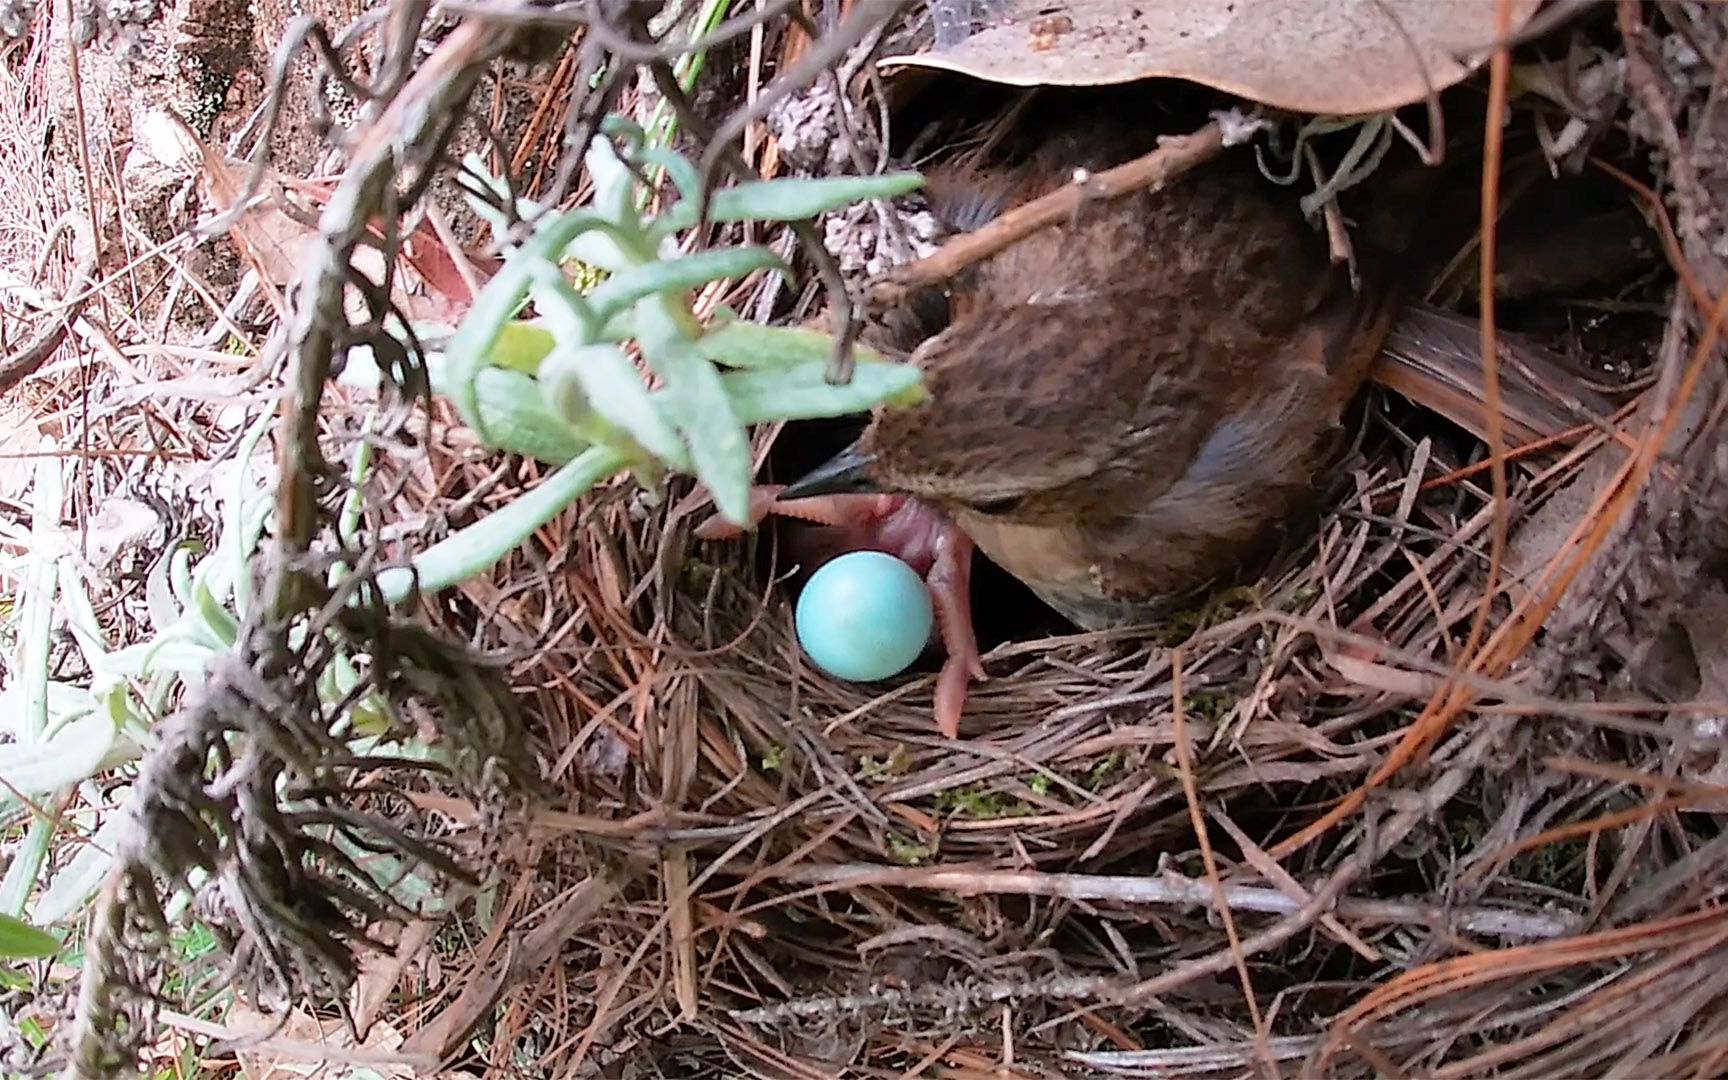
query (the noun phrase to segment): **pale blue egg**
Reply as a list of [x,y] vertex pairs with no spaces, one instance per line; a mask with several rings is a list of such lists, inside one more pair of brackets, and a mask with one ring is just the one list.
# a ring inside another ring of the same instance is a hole
[[900,674],[917,659],[929,640],[935,620],[927,586],[905,561],[877,551],[855,551],[837,557],[818,568],[805,586],[795,608],[794,619],[798,641],[815,664],[833,676],[850,681],[869,682]]

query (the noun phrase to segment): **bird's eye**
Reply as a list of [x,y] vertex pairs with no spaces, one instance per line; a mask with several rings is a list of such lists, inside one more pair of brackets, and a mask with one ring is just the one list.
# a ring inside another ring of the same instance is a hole
[[1014,512],[1024,501],[1025,496],[1018,495],[1000,498],[975,501],[969,504],[970,509],[978,513],[986,515],[998,515]]

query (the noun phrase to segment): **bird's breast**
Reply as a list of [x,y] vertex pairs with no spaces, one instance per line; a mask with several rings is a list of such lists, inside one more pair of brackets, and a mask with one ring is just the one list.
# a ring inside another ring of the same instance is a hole
[[1092,630],[1109,629],[1144,620],[1153,610],[1143,596],[1121,592],[1115,579],[1122,567],[1093,549],[1090,541],[1097,538],[1089,532],[1084,518],[1060,525],[1016,523],[960,510],[955,515],[956,524],[971,537],[978,550],[1033,591],[1047,605],[1081,629]]
[[963,510],[955,512],[956,524],[970,536],[977,548],[1004,570],[1035,589],[1055,587],[1060,589],[1084,591],[1094,585],[1095,576],[1089,572],[1090,557],[1083,544],[1083,528],[1066,525],[1022,524]]
[[[1035,591],[1048,604],[1082,629],[1107,629],[1148,620],[1162,607],[1234,571],[1279,535],[1293,512],[1311,499],[1319,446],[1314,423],[1299,423],[1281,413],[1289,403],[1267,401],[1251,413],[1223,418],[1168,481],[1160,471],[1118,466],[1092,482],[1090,491],[1076,492],[1068,514],[1053,517],[1047,509],[1033,522],[958,510],[954,518],[984,555]],[[1307,420],[1317,419],[1316,405],[1303,408]]]

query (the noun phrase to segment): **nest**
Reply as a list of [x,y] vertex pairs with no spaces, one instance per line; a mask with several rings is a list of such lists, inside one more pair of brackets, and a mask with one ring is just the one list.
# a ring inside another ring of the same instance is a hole
[[[1728,24],[1705,5],[1664,5],[1656,30],[1628,3],[1617,27],[1596,19],[1565,44],[1623,51],[1627,95],[1599,100],[1585,128],[1632,131],[1611,166],[1653,178],[1675,201],[1644,200],[1673,268],[1591,301],[1604,318],[1584,328],[1524,313],[1555,351],[1614,356],[1635,422],[1581,431],[1508,464],[1502,486],[1478,441],[1380,389],[1367,394],[1317,527],[1259,577],[1200,600],[1150,632],[1066,634],[1009,594],[957,742],[935,732],[930,670],[871,687],[828,679],[800,654],[775,535],[721,545],[692,538],[705,504],[687,483],[645,494],[624,477],[593,492],[484,577],[421,608],[426,623],[510,656],[535,716],[531,742],[557,795],[500,849],[469,847],[466,856],[514,885],[460,909],[481,945],[439,957],[451,978],[394,1017],[433,1058],[511,1074],[536,1055],[543,1075],[822,1075],[1017,1068],[1016,1075],[1575,1074],[1634,1067],[1661,1074],[1721,1072],[1714,1017],[1728,998],[1728,918],[1715,905],[1727,843],[1720,834],[1720,634],[1728,608],[1718,534],[1728,506],[1717,339],[1728,274],[1721,255],[1717,84],[1728,75]],[[405,453],[381,470],[399,498],[459,520],[537,480],[533,465],[461,458],[438,407],[425,463]],[[584,133],[625,91],[596,72],[628,66],[598,46],[558,69],[562,94],[592,76],[595,95],[572,94],[571,128]],[[794,318],[809,312],[754,282],[712,302]],[[478,51],[433,102],[453,112],[498,50]],[[827,43],[807,24],[774,22],[788,66]],[[333,338],[297,330],[297,372],[323,377]],[[391,158],[372,145],[374,194],[436,156]],[[313,270],[336,283],[367,217],[356,212],[352,235],[320,238],[341,259]],[[301,393],[289,438],[311,444],[318,394]],[[854,132],[851,155],[808,153],[810,163],[845,164],[882,145]],[[757,433],[761,456],[815,435],[796,429]],[[882,254],[840,252],[840,267],[876,268]],[[862,110],[786,108],[779,115],[861,116]],[[1487,75],[1458,91],[1477,109]]]
[[[1707,905],[1718,843],[1703,787],[1715,753],[1690,741],[1700,710],[1656,705],[1644,660],[1594,627],[1664,625],[1675,609],[1654,596],[1698,565],[1623,524],[1532,646],[1509,649],[1569,528],[1606,521],[1587,499],[1604,477],[1599,437],[1514,464],[1497,505],[1481,445],[1381,391],[1371,397],[1313,540],[1260,579],[1218,594],[1151,634],[1024,634],[989,649],[957,743],[934,733],[931,672],[869,687],[832,681],[800,656],[774,552],[691,542],[693,501],[594,507],[546,610],[576,612],[539,671],[559,673],[546,704],[568,718],[551,732],[578,800],[615,823],[570,846],[566,867],[621,847],[643,861],[631,894],[647,907],[612,947],[649,935],[660,961],[630,984],[683,1005],[681,1031],[646,1050],[669,1076],[693,1062],[775,1075],[1003,1063],[1089,1075],[1237,1075],[1273,1068],[1351,1075],[1440,1067],[1447,1075],[1584,1073],[1635,1060],[1662,1071],[1703,1067],[1714,1050],[1693,1018],[1725,989],[1715,973],[1728,925]],[[1699,314],[1650,278],[1600,306],[1626,311],[1580,334],[1549,334],[1556,348],[1675,372]],[[1721,475],[1700,434],[1683,481],[1696,504],[1648,488],[1636,520],[1716,521]],[[1489,565],[1512,587],[1489,606],[1486,636],[1471,628]],[[1661,822],[1683,789],[1706,801]],[[1636,562],[1645,592],[1608,566]]]
[[[632,838],[679,844],[702,877],[697,954],[731,956],[702,979],[705,1010],[724,1007],[733,1035],[827,1062],[842,1044],[885,1065],[954,1037],[992,1041],[1004,1014],[1066,1052],[1059,1060],[1122,1072],[1194,1056],[1167,1050],[1206,1030],[1217,1064],[1249,1068],[1260,1051],[1235,979],[1234,943],[1252,957],[1254,994],[1290,1019],[1271,1027],[1280,1060],[1304,1059],[1326,1043],[1301,1017],[1344,1013],[1388,969],[1448,954],[1457,939],[1538,948],[1579,931],[1584,915],[1555,901],[1594,872],[1583,846],[1501,857],[1522,818],[1562,776],[1545,759],[1599,759],[1603,739],[1619,742],[1627,721],[1521,691],[1480,723],[1458,724],[1417,764],[1378,787],[1346,824],[1279,864],[1267,848],[1374,777],[1446,673],[1440,617],[1454,623],[1486,561],[1489,501],[1481,491],[1444,490],[1419,498],[1409,455],[1387,439],[1359,458],[1308,559],[1275,579],[1233,591],[1151,637],[1080,634],[1003,643],[986,654],[990,680],[972,689],[960,742],[934,733],[931,674],[906,678],[887,689],[836,682],[813,669],[797,650],[785,591],[764,592],[757,562],[734,550],[693,550],[676,576],[653,575],[655,561],[682,544],[688,523],[608,512],[595,530],[614,542],[582,546],[577,576],[644,581],[637,597],[574,596],[572,638],[593,643],[550,661],[600,713],[572,718],[589,736],[588,767],[571,770],[586,798],[661,819]],[[1375,1045],[1404,1054],[1481,1030],[1480,1010],[1510,991],[1502,980],[1425,1008],[1420,1024],[1373,1028]],[[1535,500],[1566,482],[1562,472],[1515,485],[1516,498]],[[634,765],[607,775],[603,759]]]

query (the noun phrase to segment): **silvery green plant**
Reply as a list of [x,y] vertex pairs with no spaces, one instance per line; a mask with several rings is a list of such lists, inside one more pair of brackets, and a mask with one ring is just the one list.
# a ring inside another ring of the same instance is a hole
[[[275,414],[266,411],[245,431],[236,451],[240,464],[220,497],[219,536],[210,548],[192,539],[172,540],[145,579],[144,637],[123,647],[112,647],[97,617],[77,557],[54,527],[62,517],[63,479],[59,457],[43,456],[33,484],[33,529],[20,545],[28,553],[0,569],[0,581],[11,580],[18,596],[7,685],[0,692],[0,728],[10,737],[0,742],[0,816],[28,812],[29,822],[0,882],[0,957],[36,955],[47,941],[15,917],[26,914],[36,927],[65,923],[80,916],[108,871],[127,816],[128,788],[89,788],[96,778],[133,765],[155,742],[154,725],[186,691],[205,684],[212,664],[236,645],[240,626],[254,603],[247,568],[274,508],[271,485],[248,467]],[[348,709],[350,746],[359,754],[386,744],[388,737],[377,694],[367,691]],[[340,702],[353,694],[363,677],[340,646],[320,675],[320,697]],[[49,650],[56,627],[67,632],[90,674],[83,681],[58,680],[50,675]],[[84,834],[71,857],[49,871],[50,854],[78,830]],[[369,465],[370,443],[360,441],[354,464],[356,493]],[[426,749],[388,740],[395,753],[415,756]],[[422,887],[405,869],[396,876],[408,888]],[[62,804],[69,808],[57,818],[47,812]],[[84,799],[65,798],[82,787]],[[171,906],[184,906],[184,893]]]
[[[667,148],[647,145],[640,128],[615,116],[607,121],[585,157],[594,195],[585,206],[554,213],[518,200],[515,213],[533,229],[478,296],[443,348],[426,357],[434,390],[448,396],[484,444],[555,464],[556,471],[513,503],[422,553],[412,566],[381,573],[378,584],[391,600],[405,596],[416,573],[423,588],[442,588],[486,569],[592,486],[624,470],[651,485],[667,470],[691,473],[707,486],[721,515],[744,523],[752,474],[747,429],[757,423],[853,414],[882,404],[913,401],[923,392],[916,370],[859,346],[851,381],[836,386],[825,377],[832,340],[817,331],[752,325],[723,312],[705,326],[690,308],[691,290],[763,269],[791,273],[772,250],[748,244],[684,253],[678,237],[698,224],[700,177],[691,162]],[[778,223],[806,219],[863,199],[904,195],[923,182],[915,171],[873,177],[787,178],[738,184],[711,193],[706,218],[715,223]],[[640,176],[655,166],[671,179],[679,197],[657,212],[646,212]],[[571,260],[602,271],[605,279],[585,293],[576,289],[564,267]],[[486,198],[472,200],[504,236],[510,219]],[[625,347],[631,342],[662,385],[651,391]],[[533,320],[518,318],[529,299],[537,312]],[[485,178],[477,159],[469,158],[469,170]],[[496,199],[504,187],[487,178]]]
[[[14,582],[19,600],[8,684],[0,695],[0,713],[9,739],[0,743],[0,814],[28,811],[31,821],[0,882],[0,916],[28,915],[36,925],[51,925],[77,917],[106,874],[125,814],[92,809],[111,800],[92,788],[81,801],[65,797],[96,777],[132,763],[153,743],[152,726],[185,687],[201,685],[212,660],[232,646],[249,600],[245,568],[270,511],[270,495],[244,467],[235,471],[233,488],[224,493],[220,538],[208,552],[192,541],[174,541],[148,574],[145,591],[148,637],[124,647],[113,648],[99,622],[74,552],[55,532],[62,515],[63,481],[59,458],[47,454],[36,469],[33,488],[33,525],[24,556],[0,573]],[[68,633],[90,673],[85,681],[65,681],[51,677],[48,649],[56,626]],[[88,832],[74,855],[48,875],[49,855],[65,832],[81,828]],[[247,462],[273,416],[265,414],[246,433],[239,447],[240,461]],[[38,812],[66,803],[71,809],[58,819]]]
[[[515,213],[534,227],[456,328],[447,328],[447,345],[427,357],[433,388],[450,397],[485,443],[555,465],[557,470],[523,497],[377,579],[388,599],[403,599],[414,581],[435,590],[484,570],[592,486],[624,470],[652,484],[668,469],[693,473],[710,488],[722,515],[743,521],[752,472],[746,430],[755,423],[848,414],[921,394],[917,372],[859,346],[851,382],[833,386],[825,379],[831,339],[817,331],[752,325],[724,313],[703,326],[689,307],[690,290],[759,269],[787,270],[773,252],[753,245],[682,254],[677,236],[697,224],[698,176],[689,162],[665,149],[644,146],[640,130],[615,120],[605,127],[634,159],[631,169],[606,139],[597,139],[587,158],[595,197],[574,211],[549,212],[519,200]],[[273,511],[272,485],[243,466],[224,495],[220,536],[210,550],[190,540],[173,542],[145,584],[149,636],[124,648],[109,645],[73,556],[54,526],[62,516],[63,484],[59,459],[48,454],[36,469],[32,531],[14,538],[27,554],[0,569],[16,585],[9,681],[0,696],[0,814],[30,814],[0,885],[0,956],[47,955],[58,942],[36,929],[79,916],[109,868],[125,812],[87,810],[105,801],[95,790],[64,819],[40,812],[101,774],[136,761],[154,742],[153,726],[185,689],[202,685],[212,662],[231,649],[253,600],[246,568]],[[707,215],[712,222],[782,222],[804,218],[862,199],[905,193],[922,181],[914,172],[877,177],[753,182],[714,192]],[[49,649],[56,625],[68,631],[90,671],[87,685],[50,678]],[[655,215],[642,212],[647,193],[636,178],[646,165],[661,167],[681,197]],[[339,648],[320,689],[326,701],[346,699],[361,678]],[[340,522],[344,540],[356,541],[358,497],[370,464],[370,442],[358,442],[353,493]],[[384,737],[367,722],[381,704],[369,693],[353,705],[348,735],[361,750]],[[50,875],[48,857],[68,827],[85,828],[86,843]],[[571,259],[604,272],[601,284],[582,294],[562,269]],[[356,348],[344,379],[376,379],[373,357]],[[247,463],[274,414],[257,418],[237,449]],[[624,347],[632,342],[663,385],[651,391]],[[476,198],[504,235],[507,215]],[[517,317],[531,298],[537,318]]]

